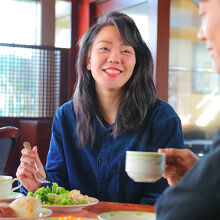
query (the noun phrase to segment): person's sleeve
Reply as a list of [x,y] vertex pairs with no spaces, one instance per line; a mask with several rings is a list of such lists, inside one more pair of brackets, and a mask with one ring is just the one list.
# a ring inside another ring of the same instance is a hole
[[25,194],[23,195],[27,195],[28,191],[23,185],[20,189],[20,193]]
[[[160,148],[166,148],[170,147],[175,148],[183,148],[184,146],[183,141],[183,137],[180,119],[179,118],[176,114],[175,114],[168,117],[164,117],[159,120],[157,120],[158,122],[152,135],[153,137],[152,146],[157,148],[156,151]],[[158,199],[160,195],[168,186],[167,180],[163,178],[154,183],[151,183],[147,184],[144,190],[144,195],[141,199],[140,203],[145,204],[154,205],[155,203]],[[152,151],[154,150],[153,148]]]
[[196,219],[203,220],[220,219],[220,210],[219,206],[220,202],[220,186],[219,188],[220,180],[219,168],[220,166],[220,147],[214,151],[201,159],[192,167],[176,185],[167,189],[160,197],[155,206],[156,210],[157,220],[177,220]]
[[64,188],[68,189],[69,188],[69,184],[68,179],[67,170],[64,153],[64,149],[62,137],[62,123],[61,112],[57,111],[54,117],[53,123],[52,126],[52,133],[51,137],[50,146],[47,158],[46,170],[47,178],[51,183],[55,181],[58,185],[62,185]]
[[[28,193],[28,191],[23,185],[20,189],[20,193],[21,193],[25,195],[29,194]],[[40,187],[45,187],[50,186],[51,188],[52,183],[46,183],[44,184]]]
[[215,136],[213,140],[213,143],[210,150],[214,150],[215,148],[220,147],[220,129],[219,129]]

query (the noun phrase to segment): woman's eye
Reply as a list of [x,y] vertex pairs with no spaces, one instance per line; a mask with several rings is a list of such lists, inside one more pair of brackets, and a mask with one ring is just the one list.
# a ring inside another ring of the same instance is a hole
[[127,54],[131,54],[132,53],[128,50],[123,50],[123,53]]
[[100,50],[105,51],[109,51],[109,49],[105,47],[101,47],[103,48],[100,48]]

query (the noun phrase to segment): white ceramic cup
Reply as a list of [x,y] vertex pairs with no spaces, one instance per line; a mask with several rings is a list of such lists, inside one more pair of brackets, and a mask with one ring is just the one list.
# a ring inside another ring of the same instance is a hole
[[132,179],[136,182],[155,182],[161,178],[165,170],[166,154],[162,153],[152,152],[129,151],[127,151],[126,154],[126,161],[125,170],[130,178]]
[[[0,198],[5,198],[9,197],[10,194],[14,191],[20,188],[22,185],[21,181],[17,178],[14,178],[13,180],[12,176],[10,176],[0,175]],[[18,186],[13,188],[13,184],[15,181],[19,181],[21,183]]]

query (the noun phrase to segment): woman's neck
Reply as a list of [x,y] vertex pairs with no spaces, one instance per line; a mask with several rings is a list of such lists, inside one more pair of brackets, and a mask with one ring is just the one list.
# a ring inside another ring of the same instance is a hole
[[105,91],[99,92],[97,91],[98,98],[100,111],[103,117],[108,124],[111,125],[115,122],[117,114],[118,106],[118,101],[121,95],[121,93],[113,91]]

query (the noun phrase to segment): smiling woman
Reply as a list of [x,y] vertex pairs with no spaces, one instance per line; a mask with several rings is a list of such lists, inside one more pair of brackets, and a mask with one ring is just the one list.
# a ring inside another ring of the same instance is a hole
[[[180,120],[172,108],[165,102],[157,98],[152,76],[153,72],[153,60],[149,49],[140,34],[133,19],[123,13],[113,12],[99,19],[84,35],[81,40],[77,61],[77,81],[72,100],[64,104],[56,111],[53,122],[50,146],[47,159],[46,170],[47,178],[50,182],[54,182],[68,190],[77,189],[91,197],[104,201],[134,203],[154,204],[160,194],[167,186],[167,182],[161,179],[154,183],[138,183],[129,178],[125,170],[125,159],[126,151],[157,151],[159,147],[165,148],[169,146],[183,148],[183,139]],[[39,158],[36,147],[30,151],[22,150],[21,162],[16,174],[22,181],[24,187],[30,191],[36,191],[41,185],[34,178],[35,169],[32,164],[35,159],[40,171],[44,173],[44,168]]]

